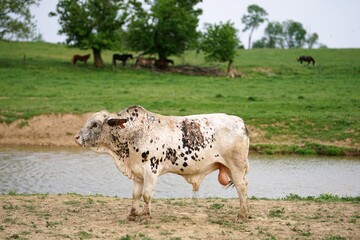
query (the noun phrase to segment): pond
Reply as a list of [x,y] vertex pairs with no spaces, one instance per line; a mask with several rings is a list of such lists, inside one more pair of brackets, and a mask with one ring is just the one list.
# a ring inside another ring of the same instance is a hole
[[[118,171],[111,157],[106,154],[99,154],[86,149],[32,148],[0,148],[0,193],[4,194],[13,191],[17,193],[49,193],[53,194],[68,193],[76,193],[88,195],[101,194],[107,196],[114,196],[132,198],[132,182]],[[273,156],[250,155],[249,190],[249,196],[273,198],[281,198],[291,194],[297,194],[301,196],[317,196],[324,193],[329,193],[341,196],[360,196],[360,159],[345,157],[339,158],[319,157]],[[199,197],[203,198],[210,197],[235,198],[237,194],[235,189],[224,189],[217,181],[217,171],[206,177],[197,193],[192,193],[192,186],[185,181],[181,176],[170,174],[163,175],[159,179],[154,196],[156,198],[184,198]]]

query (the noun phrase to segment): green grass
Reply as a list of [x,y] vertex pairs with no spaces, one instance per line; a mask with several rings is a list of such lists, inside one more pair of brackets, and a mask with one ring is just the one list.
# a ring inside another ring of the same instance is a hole
[[351,197],[347,196],[340,196],[329,193],[323,193],[318,196],[311,196],[303,197],[296,194],[291,194],[279,199],[259,198],[253,196],[249,198],[252,200],[271,200],[290,201],[299,201],[320,202],[347,202],[360,204],[360,195]]
[[[151,111],[172,115],[183,115],[200,113],[223,112],[240,116],[248,123],[266,132],[266,138],[275,140],[280,136],[285,136],[303,143],[347,141],[351,143],[359,143],[360,137],[360,49],[324,49],[308,50],[300,49],[288,50],[276,49],[240,50],[233,64],[244,76],[240,78],[231,79],[224,77],[189,76],[134,69],[129,67],[112,70],[110,63],[112,51],[103,51],[103,59],[107,66],[103,69],[94,69],[91,59],[87,67],[80,63],[78,67],[72,67],[70,63],[71,56],[76,53],[85,54],[92,51],[79,50],[55,44],[38,43],[0,42],[0,122],[10,122],[22,118],[26,120],[35,115],[54,113],[75,113],[94,112],[102,109],[117,112],[131,104],[139,104]],[[201,54],[191,51],[180,57],[172,57],[176,64],[195,64],[201,66],[208,66]],[[295,59],[302,54],[313,55],[317,62],[315,66],[301,66]],[[319,153],[313,149],[319,149],[312,145],[309,153]],[[226,69],[226,63],[218,64],[220,68]],[[329,152],[342,151],[334,149]]]

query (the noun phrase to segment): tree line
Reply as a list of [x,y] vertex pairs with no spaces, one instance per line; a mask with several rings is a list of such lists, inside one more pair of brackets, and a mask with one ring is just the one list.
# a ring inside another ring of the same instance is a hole
[[[248,13],[243,16],[241,20],[245,27],[242,31],[250,31],[249,35],[248,48],[303,48],[306,44],[309,48],[313,48],[318,42],[319,36],[317,33],[313,33],[307,32],[301,23],[293,20],[288,20],[283,22],[271,21],[267,19],[268,14],[264,8],[254,4],[247,7]],[[263,22],[267,22],[267,25],[264,31],[264,35],[261,39],[256,41],[253,44],[251,41],[252,35],[255,29],[257,29]]]
[[[203,33],[197,30],[199,18],[203,10],[195,6],[203,0],[78,0],[59,0],[54,12],[49,13],[50,17],[57,16],[61,28],[58,34],[64,34],[66,38],[65,42],[68,46],[83,49],[92,49],[94,58],[94,66],[99,67],[105,66],[100,53],[104,50],[116,50],[120,51],[127,49],[144,54],[157,55],[159,59],[165,59],[172,55],[181,55],[185,50],[192,49],[203,50],[206,60],[213,61],[228,62],[228,70],[230,70],[237,50],[241,44],[237,36],[237,30],[232,22],[213,24],[207,24]],[[302,48],[306,42],[310,48],[318,41],[318,35],[314,33],[309,35],[300,23],[291,20],[281,23],[267,21],[267,11],[257,5],[250,5],[247,9],[247,13],[241,19],[244,26],[243,32],[249,31],[249,38],[248,49],[261,47],[272,48]],[[20,1],[4,0],[0,4],[0,39],[5,39],[9,36],[14,35],[22,38],[29,37],[34,27],[29,8],[32,4],[38,4],[39,0]],[[264,22],[268,22],[263,38],[252,43],[251,38],[254,31]]]

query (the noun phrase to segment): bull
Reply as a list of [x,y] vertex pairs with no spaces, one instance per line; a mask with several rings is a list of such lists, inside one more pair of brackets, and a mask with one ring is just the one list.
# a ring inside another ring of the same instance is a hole
[[[133,203],[128,219],[132,221],[148,220],[151,216],[151,199],[154,193],[157,181],[159,176],[168,173],[181,175],[191,184],[194,191],[198,191],[201,183],[205,176],[214,171],[219,170],[218,177],[219,183],[225,186],[233,185],[236,189],[240,200],[240,210],[236,220],[246,220],[248,215],[247,176],[249,165],[248,161],[249,139],[247,128],[241,118],[220,113],[184,116],[165,116],[148,111],[140,106],[131,106],[115,115],[103,110],[91,116],[80,131],[75,137],[75,141],[80,145],[91,149],[97,152],[109,153],[114,160],[118,169],[126,176],[133,181]],[[145,205],[141,211],[140,207],[142,197]]]

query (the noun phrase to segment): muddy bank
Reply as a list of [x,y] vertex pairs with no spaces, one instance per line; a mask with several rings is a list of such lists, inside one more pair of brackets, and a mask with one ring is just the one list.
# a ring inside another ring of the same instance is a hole
[[[75,147],[77,147],[74,141],[74,136],[83,126],[88,118],[93,113],[80,114],[82,115],[70,114],[55,114],[43,115],[34,117],[29,120],[18,120],[10,124],[4,123],[0,123],[0,146],[20,146],[24,145],[35,146]],[[360,143],[353,144],[352,141],[324,142],[320,142],[309,139],[304,139],[281,135],[274,137],[271,139],[266,138],[266,132],[252,125],[247,125],[250,135],[251,147],[251,151],[260,153],[275,154],[299,154],[310,149],[315,154],[324,155],[332,155],[332,145],[338,149],[339,155],[360,156]],[[330,146],[330,154],[326,149]],[[293,146],[297,146],[295,149]]]
[[337,202],[255,200],[250,201],[251,217],[247,222],[243,223],[234,221],[239,208],[238,199],[157,199],[153,201],[153,208],[152,219],[143,223],[129,222],[127,216],[131,207],[131,199],[126,199],[97,196],[63,195],[44,195],[22,196],[0,196],[0,239],[88,239],[92,238],[103,239],[360,239],[359,203]]
[[[82,115],[68,114],[57,114],[43,115],[34,117],[29,120],[18,120],[10,124],[2,123],[0,125],[0,145],[33,145],[48,146],[71,147],[75,147],[77,146],[74,141],[74,136],[83,126],[88,118],[93,113],[87,113]],[[262,142],[263,136],[264,133],[252,126],[248,126],[251,133],[251,138],[252,142]]]
[[4,123],[0,124],[0,145],[23,145],[46,146],[73,147],[77,146],[74,141],[74,136],[82,127],[91,113],[79,115],[71,114],[57,114],[43,115],[34,117],[29,120],[18,120],[10,124]]

